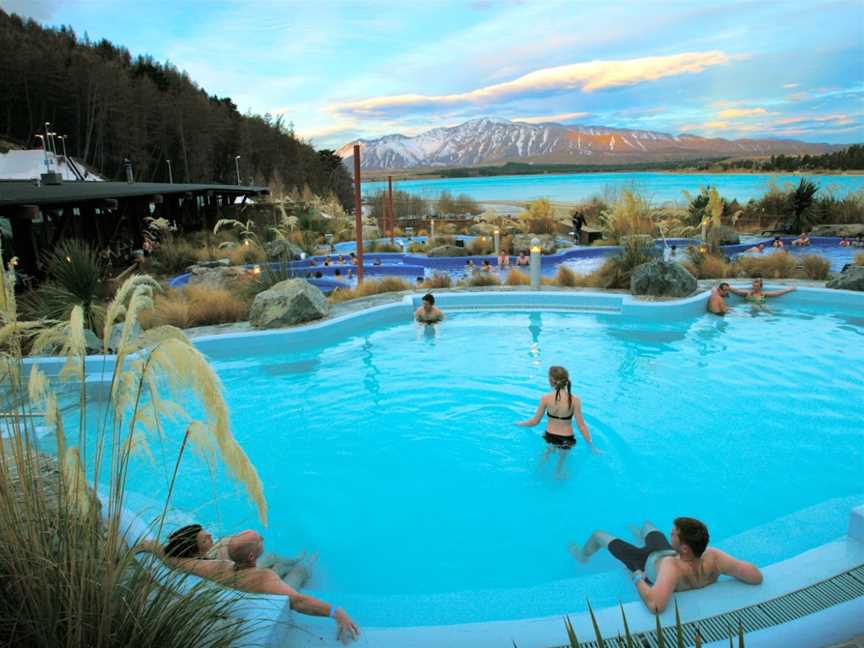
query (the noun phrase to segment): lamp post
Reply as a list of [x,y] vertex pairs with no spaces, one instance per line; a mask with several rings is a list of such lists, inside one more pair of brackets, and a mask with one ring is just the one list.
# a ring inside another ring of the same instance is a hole
[[531,240],[530,255],[530,285],[532,290],[540,290],[541,263],[541,249],[539,239],[535,237]]
[[234,157],[235,165],[236,176],[236,180],[238,187],[241,183],[239,161],[241,157],[239,154]]
[[173,185],[173,172],[172,168],[171,161],[170,159],[166,159],[166,161],[168,169],[169,183]]
[[494,252],[497,257],[500,253],[500,230],[495,228],[494,233]]
[[435,220],[433,217],[430,221],[430,227],[429,240],[426,242],[430,244],[434,242],[435,238]]
[[44,161],[46,168],[47,173],[50,169],[50,163],[49,161],[46,140],[45,136],[39,134],[35,134],[35,137],[41,140],[43,148],[45,160]]
[[47,171],[50,172],[50,158],[47,153],[50,146],[50,135],[49,130],[50,122],[44,122],[45,130],[45,134],[43,140],[45,146],[46,152],[46,163]]
[[61,135],[57,138],[61,140],[64,160],[68,159],[65,142],[68,136],[66,135]]

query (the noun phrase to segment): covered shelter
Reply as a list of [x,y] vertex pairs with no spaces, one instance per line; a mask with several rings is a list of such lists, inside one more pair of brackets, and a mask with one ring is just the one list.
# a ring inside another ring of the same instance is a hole
[[99,249],[122,242],[133,248],[142,247],[147,218],[165,218],[179,231],[207,228],[212,229],[219,217],[232,217],[247,199],[268,194],[267,187],[198,183],[194,184],[123,182],[66,182],[52,174],[44,174],[40,180],[0,180],[0,218],[8,219],[11,226],[11,253],[18,257],[20,269],[27,274],[39,276],[39,253],[51,249],[65,238],[75,238],[87,241]]

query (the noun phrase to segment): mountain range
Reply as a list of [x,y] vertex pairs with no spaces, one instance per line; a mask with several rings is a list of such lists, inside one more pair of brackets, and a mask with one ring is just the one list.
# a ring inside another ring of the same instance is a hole
[[353,169],[353,144],[361,145],[361,169],[384,170],[461,167],[519,162],[587,164],[611,164],[672,161],[705,158],[762,156],[782,153],[787,155],[820,154],[845,148],[839,145],[815,144],[792,140],[705,138],[690,134],[675,135],[652,131],[551,123],[536,124],[493,118],[481,118],[468,121],[456,126],[434,128],[412,137],[394,133],[377,139],[351,141],[338,149],[337,153],[349,167]]

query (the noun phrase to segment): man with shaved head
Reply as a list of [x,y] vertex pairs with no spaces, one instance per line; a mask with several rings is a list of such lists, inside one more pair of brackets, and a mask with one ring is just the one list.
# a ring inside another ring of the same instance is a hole
[[338,627],[338,636],[345,644],[359,636],[359,629],[343,609],[297,591],[285,583],[273,569],[257,567],[257,561],[263,552],[264,539],[260,534],[252,530],[245,530],[228,539],[228,556],[230,560],[186,558],[178,558],[167,555],[158,543],[149,540],[138,545],[138,549],[155,554],[167,565],[245,592],[287,596],[292,610],[315,616],[328,616],[334,619]]

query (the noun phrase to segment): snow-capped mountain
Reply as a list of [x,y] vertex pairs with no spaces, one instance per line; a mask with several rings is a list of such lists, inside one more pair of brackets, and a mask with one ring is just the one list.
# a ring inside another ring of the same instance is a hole
[[823,153],[841,147],[788,140],[769,140],[704,138],[688,134],[673,135],[660,132],[550,123],[533,124],[502,119],[480,118],[452,127],[435,128],[413,137],[395,134],[372,140],[360,140],[345,144],[337,152],[351,169],[353,164],[353,145],[358,142],[361,147],[361,167],[365,169],[402,169],[426,167],[454,167],[504,163],[510,161],[554,163],[606,164],[680,160],[707,157],[783,154]]

